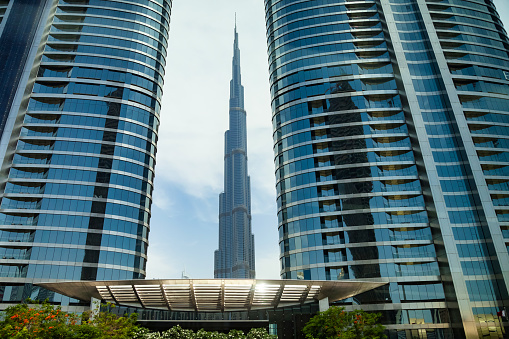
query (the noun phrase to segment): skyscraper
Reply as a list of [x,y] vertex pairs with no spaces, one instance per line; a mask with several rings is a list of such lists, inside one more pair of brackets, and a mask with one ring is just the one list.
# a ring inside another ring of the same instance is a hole
[[73,280],[96,280],[145,278],[145,270],[157,137],[171,5],[169,0],[2,0],[0,4],[1,23],[0,28],[0,75],[2,82],[0,93],[1,134],[0,155],[2,160],[0,194],[0,299],[3,303],[18,302],[30,297],[65,303],[70,301],[32,285],[36,281]]
[[509,263],[509,39],[491,0],[367,0],[359,1],[325,0],[302,1],[288,0],[266,0],[265,5],[272,103],[282,277],[308,279],[367,279],[387,281],[391,284],[346,301],[346,307],[381,312],[392,338],[453,338],[503,337],[508,330],[502,323],[501,312],[508,307]]
[[240,54],[237,30],[235,26],[234,39],[234,54],[232,64],[232,79],[230,83],[229,122],[229,130],[225,132],[224,181],[224,191],[219,196],[219,249],[214,252],[214,278],[255,278],[254,237],[251,230],[251,208],[250,179],[248,175],[247,160],[247,146],[246,113],[244,106],[244,89],[241,83]]

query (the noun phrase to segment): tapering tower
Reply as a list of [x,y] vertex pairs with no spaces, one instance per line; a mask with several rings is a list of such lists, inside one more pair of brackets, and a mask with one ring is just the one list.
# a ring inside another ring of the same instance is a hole
[[250,181],[247,168],[247,147],[246,112],[244,108],[244,89],[241,83],[240,56],[237,30],[235,26],[234,53],[232,67],[232,79],[230,83],[229,128],[225,133],[224,180],[224,191],[219,196],[219,249],[215,251],[215,257],[214,274],[215,278],[255,278],[254,252],[254,239],[251,229],[251,214]]

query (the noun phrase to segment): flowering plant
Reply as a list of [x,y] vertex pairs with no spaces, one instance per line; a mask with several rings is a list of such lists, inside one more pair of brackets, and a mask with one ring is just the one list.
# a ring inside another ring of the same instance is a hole
[[0,324],[0,338],[67,338],[69,333],[69,329],[68,325],[73,325],[77,323],[78,319],[76,315],[61,311],[60,307],[54,307],[48,303],[36,304],[28,304],[24,303],[9,307],[5,312],[4,319]]
[[92,319],[87,312],[79,315],[62,311],[60,307],[52,305],[46,302],[38,303],[27,299],[27,303],[19,304],[7,308],[4,313],[4,318],[0,323],[0,338],[13,338],[17,339],[46,338],[58,339],[60,338],[101,339],[111,338],[128,339],[133,337],[133,333],[139,328],[135,325],[137,316],[135,313],[129,317],[119,317],[113,314],[105,312],[101,312]]
[[139,330],[133,338],[136,339],[204,339],[275,339],[276,337],[267,333],[266,329],[251,329],[246,335],[244,332],[237,330],[232,330],[228,333],[209,332],[202,329],[195,332],[191,330],[183,329],[178,325],[168,330],[160,333],[156,332],[151,334],[148,330]]
[[[40,304],[27,299],[27,303],[10,306],[4,313],[4,319],[0,321],[0,339],[8,338],[23,339],[107,339],[111,338],[122,339],[274,339],[276,336],[270,336],[265,329],[253,329],[246,335],[241,331],[233,330],[228,333],[209,332],[202,330],[195,332],[191,330],[182,329],[179,325],[163,332],[151,332],[147,329],[136,326],[137,314],[121,317],[109,312],[100,312],[93,317],[88,311],[80,315],[62,311],[60,307],[52,305],[46,302]],[[107,304],[106,310],[115,306]]]

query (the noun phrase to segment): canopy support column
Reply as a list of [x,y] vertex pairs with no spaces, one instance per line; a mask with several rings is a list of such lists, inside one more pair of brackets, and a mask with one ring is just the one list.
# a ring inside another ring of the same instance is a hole
[[329,309],[329,298],[327,297],[324,298],[319,300],[319,311],[322,312],[323,312]]
[[99,315],[100,311],[101,300],[91,297],[90,308],[91,311],[90,314],[90,318],[91,320],[95,318],[95,317]]

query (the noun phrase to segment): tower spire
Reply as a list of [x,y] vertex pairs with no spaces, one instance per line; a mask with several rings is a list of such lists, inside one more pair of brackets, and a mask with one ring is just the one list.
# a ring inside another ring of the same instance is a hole
[[232,64],[232,79],[230,83],[229,128],[225,133],[224,180],[224,190],[219,197],[219,249],[215,251],[214,278],[255,278],[254,236],[251,231],[251,206],[250,183],[247,167],[247,149],[246,112],[244,108],[244,89],[241,82],[240,53],[235,14],[235,28]]
[[236,13],[235,16],[235,20],[234,41],[233,48],[232,71],[232,79],[230,83],[230,108],[235,107],[239,108],[244,109],[244,90],[241,81],[240,55],[239,42],[236,21]]

